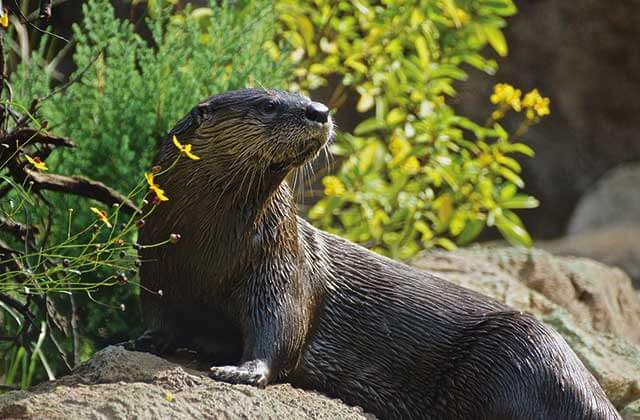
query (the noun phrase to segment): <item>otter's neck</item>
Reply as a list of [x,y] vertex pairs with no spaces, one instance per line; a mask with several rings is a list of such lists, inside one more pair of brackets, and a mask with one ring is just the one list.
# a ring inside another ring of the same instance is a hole
[[284,179],[270,191],[241,191],[237,194],[229,194],[214,190],[194,200],[188,195],[183,201],[178,196],[174,201],[161,204],[172,210],[165,220],[177,220],[175,227],[184,239],[192,238],[199,246],[199,259],[209,261],[212,268],[227,276],[233,276],[234,272],[246,272],[248,266],[261,263],[265,259],[276,260],[285,256],[295,258],[299,252],[296,209],[291,189]]

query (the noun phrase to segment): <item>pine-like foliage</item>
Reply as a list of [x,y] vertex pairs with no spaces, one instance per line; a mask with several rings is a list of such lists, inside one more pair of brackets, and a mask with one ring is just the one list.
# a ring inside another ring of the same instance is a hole
[[[78,147],[71,152],[52,156],[49,162],[56,172],[90,176],[122,191],[129,191],[150,163],[158,142],[179,118],[200,100],[219,92],[251,86],[282,87],[290,73],[284,62],[273,58],[264,46],[273,39],[274,17],[271,1],[255,0],[218,4],[212,0],[208,8],[187,9],[173,14],[157,5],[146,21],[152,42],[145,41],[128,21],[117,19],[108,0],[91,0],[83,8],[84,20],[74,27],[75,51],[73,58],[79,72],[90,66],[78,82],[41,110],[55,133],[74,139]],[[47,87],[45,82],[33,80],[32,74],[44,74],[40,71],[29,72],[24,66],[16,73],[24,78],[15,82],[20,90],[31,90],[31,96],[42,92],[33,92]],[[74,207],[75,202],[60,196],[58,204],[63,208]]]

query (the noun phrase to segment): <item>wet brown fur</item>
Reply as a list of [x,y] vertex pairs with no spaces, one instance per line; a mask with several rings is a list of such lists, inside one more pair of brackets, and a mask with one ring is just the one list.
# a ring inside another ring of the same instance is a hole
[[218,380],[262,386],[279,380],[319,391],[361,407],[382,418],[465,419],[614,419],[619,417],[598,384],[559,335],[535,319],[481,295],[373,253],[357,245],[316,229],[298,216],[286,175],[313,157],[332,135],[331,121],[319,124],[305,118],[306,98],[278,91],[244,90],[215,96],[199,105],[174,128],[160,150],[156,163],[165,167],[175,160],[178,152],[169,139],[174,134],[184,143],[191,143],[199,161],[180,158],[176,167],[156,179],[171,199],[156,208],[139,235],[143,246],[165,240],[171,232],[181,233],[182,239],[177,245],[143,248],[141,275],[143,287],[163,294],[142,293],[147,333],[134,342],[134,347],[163,353],[184,345],[206,351],[213,362],[212,376]]

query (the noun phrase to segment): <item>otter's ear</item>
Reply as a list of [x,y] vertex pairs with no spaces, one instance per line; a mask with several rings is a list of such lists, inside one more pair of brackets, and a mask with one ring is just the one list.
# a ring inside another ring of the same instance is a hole
[[210,104],[205,102],[197,105],[192,111],[195,124],[198,126],[206,119],[210,118],[211,113],[211,109]]

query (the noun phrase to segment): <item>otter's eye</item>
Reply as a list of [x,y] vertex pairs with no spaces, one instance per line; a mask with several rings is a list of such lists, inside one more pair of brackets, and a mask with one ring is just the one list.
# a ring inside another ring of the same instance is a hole
[[270,100],[265,102],[262,105],[262,111],[263,111],[268,114],[273,113],[276,111],[277,107],[276,103],[273,101]]

